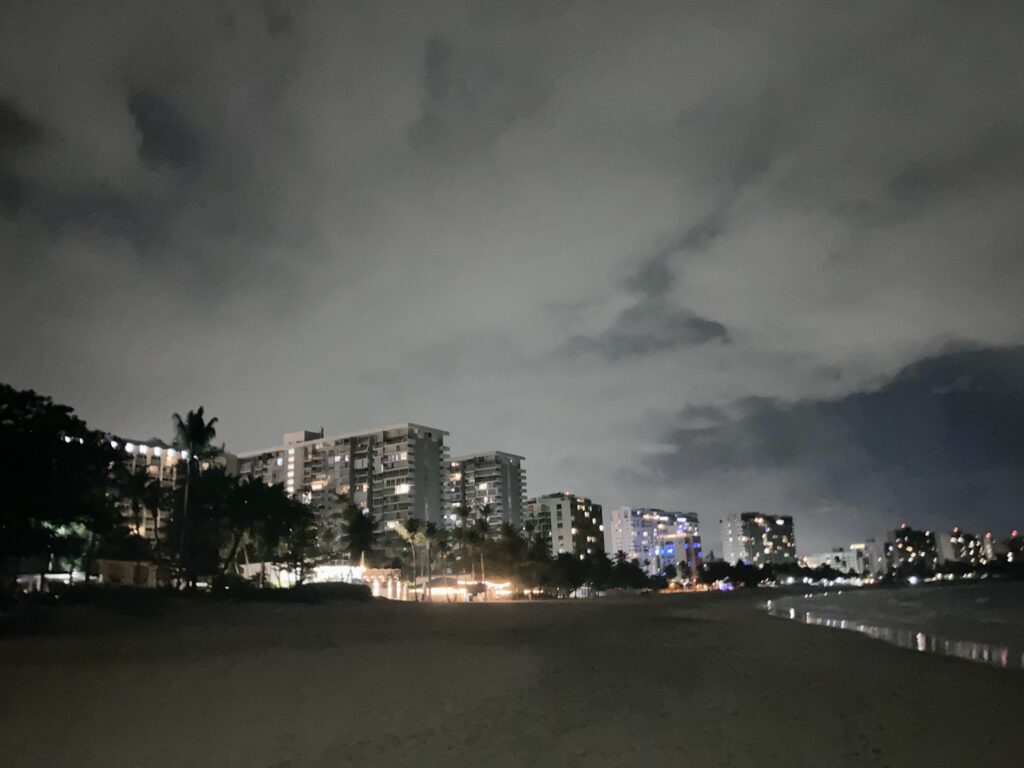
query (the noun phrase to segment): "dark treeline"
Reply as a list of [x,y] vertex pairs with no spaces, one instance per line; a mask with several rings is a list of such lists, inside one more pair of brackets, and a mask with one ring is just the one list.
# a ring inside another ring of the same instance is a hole
[[538,590],[550,595],[565,595],[584,587],[597,591],[609,589],[642,589],[666,585],[664,579],[647,575],[636,560],[630,560],[621,552],[610,559],[602,552],[579,555],[567,553],[551,554],[547,536],[527,524],[521,528],[504,522],[498,530],[491,530],[486,521],[493,514],[489,505],[478,509],[461,508],[453,527],[443,528],[415,519],[406,520],[397,530],[402,543],[399,556],[388,558],[386,537],[375,538],[372,547],[377,547],[373,561],[404,569],[408,578],[421,580],[441,575],[469,576],[471,581],[510,582],[519,591]]
[[[315,522],[308,508],[286,496],[283,487],[241,483],[216,462],[219,451],[213,445],[216,419],[204,420],[203,408],[173,419],[177,460],[172,482],[161,482],[142,466],[133,474],[120,439],[90,428],[70,409],[32,391],[20,391],[0,383],[0,481],[7,490],[0,501],[0,569],[12,578],[20,573],[84,572],[86,582],[94,576],[96,560],[109,559],[156,565],[178,586],[195,585],[200,578],[211,578],[233,571],[241,557],[259,562],[284,563],[302,570],[314,557]],[[144,514],[149,516],[151,530],[143,533]]]

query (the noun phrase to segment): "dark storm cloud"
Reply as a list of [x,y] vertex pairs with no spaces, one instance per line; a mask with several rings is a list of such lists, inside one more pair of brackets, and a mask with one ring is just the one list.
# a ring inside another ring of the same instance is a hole
[[651,460],[649,468],[659,476],[696,477],[708,474],[771,473],[800,478],[803,505],[828,504],[862,510],[882,528],[904,519],[922,526],[937,527],[965,519],[986,520],[991,525],[1011,526],[1024,508],[1024,347],[953,352],[929,358],[909,366],[879,388],[830,400],[783,401],[777,398],[751,397],[733,403],[727,421],[686,410],[679,417],[680,426],[666,436],[672,451]]
[[728,330],[720,323],[696,315],[684,309],[670,307],[662,300],[653,299],[628,308],[619,314],[611,328],[592,336],[578,336],[569,340],[563,348],[563,352],[570,355],[595,353],[613,362],[623,359],[705,344],[714,341],[728,342]]
[[279,3],[268,0],[263,3],[264,21],[267,32],[273,37],[282,37],[291,34],[295,28],[295,17],[282,9]]
[[27,186],[14,167],[15,159],[18,153],[39,143],[43,135],[42,126],[20,112],[15,105],[0,98],[0,213],[5,212],[11,215],[23,206],[27,196]]
[[36,143],[42,138],[42,127],[18,111],[15,105],[4,100],[0,99],[0,153],[7,153]]
[[442,36],[428,38],[424,46],[421,72],[422,110],[420,117],[410,129],[409,138],[413,147],[420,151],[447,159],[468,159],[463,153],[472,153],[486,148],[506,129],[517,120],[527,117],[543,105],[546,93],[538,79],[525,67],[510,68],[499,61],[486,49]]
[[140,159],[147,165],[155,169],[183,167],[195,164],[200,158],[199,139],[182,117],[178,109],[162,96],[147,88],[132,88],[128,94],[127,105],[141,138],[138,151]]
[[622,283],[623,288],[633,296],[633,303],[617,315],[610,327],[594,335],[579,335],[570,339],[560,351],[566,354],[598,354],[613,362],[623,359],[706,344],[710,342],[730,342],[729,331],[722,323],[700,316],[685,308],[677,306],[671,297],[675,277],[671,265],[689,253],[697,252],[714,240],[724,229],[728,206],[724,205],[686,229],[676,241],[647,257]]
[[1019,185],[1024,182],[1024,118],[1019,117],[996,121],[965,146],[954,148],[952,152],[934,153],[916,159],[892,178],[888,189],[895,199],[920,204],[939,198],[989,185]]

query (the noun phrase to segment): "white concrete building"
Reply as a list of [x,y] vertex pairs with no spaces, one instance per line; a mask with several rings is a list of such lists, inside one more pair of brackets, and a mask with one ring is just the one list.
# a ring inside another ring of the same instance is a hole
[[675,568],[681,563],[686,570],[691,570],[699,566],[702,556],[698,516],[694,513],[672,512],[651,508],[621,507],[611,512],[605,527],[606,551],[613,556],[620,551],[624,552],[629,560],[638,560],[642,568],[650,575],[659,574],[664,568]]
[[755,512],[730,513],[723,522],[723,547],[725,560],[731,564],[741,561],[752,565],[796,563],[796,550],[793,520],[792,516],[770,515]]
[[851,571],[860,576],[864,568],[860,550],[835,548],[831,552],[806,555],[800,558],[801,562],[807,567],[812,569],[827,565],[844,575]]
[[500,451],[491,451],[450,458],[447,466],[445,488],[445,509],[449,526],[459,519],[461,510],[470,509],[474,516],[489,505],[491,513],[486,520],[492,533],[497,533],[502,523],[520,525],[522,505],[526,492],[526,471],[523,465],[524,457]]
[[591,499],[577,496],[568,492],[560,492],[526,500],[522,509],[522,524],[548,537],[552,556],[568,553],[581,557],[604,552],[604,532],[603,511],[601,505],[593,503]]
[[413,517],[437,524],[443,523],[443,482],[448,449],[445,443],[447,431],[410,422],[356,433],[326,437],[322,432],[300,432],[285,434],[281,446],[239,454],[238,469],[240,475],[272,484],[283,483],[286,491],[324,515],[339,510],[350,500],[363,509],[370,510],[381,522],[400,521]]

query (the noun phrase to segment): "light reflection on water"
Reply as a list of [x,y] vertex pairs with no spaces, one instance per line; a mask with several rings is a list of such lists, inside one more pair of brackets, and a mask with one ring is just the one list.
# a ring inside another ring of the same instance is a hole
[[1006,646],[966,640],[960,640],[908,629],[871,625],[850,619],[840,618],[808,610],[798,610],[794,607],[784,607],[769,599],[766,606],[770,615],[819,626],[859,632],[872,638],[900,647],[921,652],[928,652],[1006,668],[1024,669],[1024,652],[1014,651]]

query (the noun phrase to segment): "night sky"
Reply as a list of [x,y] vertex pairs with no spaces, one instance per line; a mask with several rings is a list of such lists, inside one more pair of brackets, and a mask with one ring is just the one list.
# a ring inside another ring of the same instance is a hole
[[219,437],[235,452],[276,445],[285,431],[326,428],[328,435],[410,420],[448,429],[454,453],[496,448],[526,455],[531,492],[571,489],[606,504],[656,505],[697,512],[715,549],[720,517],[739,509],[793,514],[804,553],[876,535],[900,523],[1006,532],[1024,518],[1024,2],[697,3],[4,3],[0,12],[0,380],[71,403],[91,425],[133,438],[171,437],[171,414],[201,405],[220,418]]

